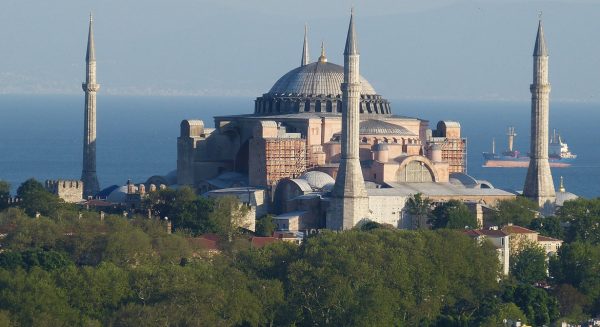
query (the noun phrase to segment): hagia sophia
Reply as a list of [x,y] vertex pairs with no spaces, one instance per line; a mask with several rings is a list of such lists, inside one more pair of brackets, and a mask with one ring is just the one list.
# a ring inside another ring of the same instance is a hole
[[[346,230],[369,221],[405,229],[423,228],[428,223],[411,216],[406,205],[408,199],[418,193],[436,203],[452,200],[461,200],[476,214],[480,227],[484,227],[484,215],[493,210],[498,201],[514,199],[519,193],[495,188],[490,182],[474,178],[466,173],[467,142],[457,121],[440,121],[433,125],[427,120],[394,114],[390,102],[376,91],[369,81],[360,75],[358,37],[352,13],[345,42],[343,66],[329,62],[323,44],[317,61],[310,61],[306,28],[299,67],[293,68],[275,82],[269,91],[256,98],[253,114],[214,116],[214,126],[201,120],[187,119],[181,122],[177,146],[177,169],[164,176],[152,176],[146,182],[119,187],[115,185],[99,191],[96,173],[96,93],[99,89],[96,79],[95,51],[91,16],[86,60],[86,82],[82,85],[86,95],[85,112],[84,163],[81,181],[46,183],[54,192],[72,198],[98,198],[133,209],[147,193],[160,188],[190,186],[198,193],[208,197],[234,196],[250,208],[246,227],[254,231],[255,219],[271,213],[279,230],[302,233],[320,229]],[[548,213],[565,200],[577,197],[562,188],[555,192],[548,162],[548,114],[550,85],[548,81],[548,57],[541,20],[535,42],[531,111],[531,158],[523,194],[535,201]]]
[[[177,184],[193,186],[199,193],[248,194],[255,202],[269,207],[266,211],[275,214],[278,225],[291,230],[299,230],[323,228],[346,229],[367,220],[388,224],[400,228],[410,228],[418,223],[406,218],[405,201],[411,194],[420,193],[435,201],[457,199],[477,205],[492,206],[499,200],[515,198],[515,194],[495,188],[488,182],[477,180],[465,174],[467,143],[461,132],[460,123],[453,121],[440,121],[432,128],[426,120],[394,114],[390,102],[377,92],[365,78],[359,75],[357,36],[352,17],[347,38],[344,66],[329,62],[323,47],[317,60],[311,63],[306,33],[299,67],[294,68],[277,80],[269,91],[256,99],[254,112],[243,115],[214,117],[214,129],[201,120],[183,120],[177,142]],[[346,223],[341,222],[354,214],[343,210],[345,206],[334,208],[336,199],[346,197],[361,202],[355,209],[360,212]],[[363,196],[348,194],[348,190],[336,192],[335,187],[352,178],[364,186],[358,188]],[[357,93],[353,96],[344,94],[343,85],[347,85],[354,74]],[[356,112],[355,121],[348,123],[345,115],[353,101]],[[347,158],[347,152],[356,152],[356,158]]]

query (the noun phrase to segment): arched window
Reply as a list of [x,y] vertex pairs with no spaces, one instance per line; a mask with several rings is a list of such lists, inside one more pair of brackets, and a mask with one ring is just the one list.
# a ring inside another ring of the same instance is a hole
[[424,162],[418,161],[412,161],[402,168],[397,171],[396,178],[397,182],[405,182],[409,183],[413,182],[415,183],[422,182],[433,182],[435,178]]

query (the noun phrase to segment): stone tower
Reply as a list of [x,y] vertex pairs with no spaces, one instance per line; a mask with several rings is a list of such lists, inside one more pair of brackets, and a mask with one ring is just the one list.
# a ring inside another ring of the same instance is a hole
[[359,159],[359,125],[360,121],[359,110],[359,104],[361,92],[361,84],[359,72],[359,57],[357,40],[352,12],[350,20],[344,54],[344,81],[341,85],[342,93],[342,121],[341,156],[339,168],[326,221],[327,229],[343,230],[352,228],[361,220],[368,217],[368,199]]
[[95,50],[93,34],[93,18],[90,13],[89,31],[86,58],[86,82],[81,85],[85,94],[84,132],[83,153],[83,160],[82,179],[84,187],[83,193],[84,197],[93,196],[99,192],[99,184],[96,172],[96,93],[99,89],[100,85],[96,83],[96,67]]
[[538,28],[535,46],[533,56],[533,82],[530,87],[532,96],[531,109],[531,138],[530,157],[531,157],[523,192],[526,197],[536,201],[543,208],[552,207],[555,201],[556,196],[548,158],[549,118],[549,95],[551,88],[548,78],[548,53],[544,37],[541,19]]

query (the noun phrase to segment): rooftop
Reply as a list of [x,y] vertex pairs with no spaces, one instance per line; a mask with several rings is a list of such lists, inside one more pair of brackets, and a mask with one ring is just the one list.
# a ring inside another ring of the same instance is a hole
[[366,189],[369,196],[407,196],[418,193],[421,193],[427,196],[455,196],[459,195],[470,196],[511,196],[515,194],[499,189],[490,189],[468,188],[454,185],[450,183],[438,183],[434,182],[414,183],[394,183],[388,182],[389,188]]
[[510,234],[531,234],[535,233],[537,234],[538,232],[516,225],[510,225],[503,227],[502,230],[503,231]]
[[[343,83],[344,75],[343,66],[320,60],[294,69],[282,76],[273,86],[268,93],[271,94],[293,94],[316,95],[341,95],[341,83]],[[367,80],[361,77],[361,83],[362,89],[360,93],[369,95],[377,93]]]

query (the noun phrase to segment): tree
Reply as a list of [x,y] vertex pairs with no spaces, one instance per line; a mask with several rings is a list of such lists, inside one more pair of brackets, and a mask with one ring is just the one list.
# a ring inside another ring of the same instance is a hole
[[475,216],[468,208],[465,204],[457,200],[450,200],[450,201],[437,205],[432,212],[430,220],[428,221],[431,225],[433,229],[447,228],[454,229],[477,228],[478,226],[477,220]]
[[[582,293],[589,297],[590,302],[593,303],[600,301],[600,245],[595,245],[588,243],[575,241],[577,242],[562,245],[558,252],[558,256],[552,257],[550,261],[550,274],[555,279],[558,284],[569,284],[573,286]],[[599,307],[595,310],[600,311]]]
[[507,322],[512,322],[510,325],[512,326],[514,322],[520,321],[521,323],[526,324],[527,322],[527,318],[523,312],[516,304],[510,302],[508,303],[500,303],[495,307],[492,315],[488,317],[487,316],[481,326],[497,327],[498,326],[505,326]]
[[220,197],[215,200],[213,211],[208,216],[208,227],[209,231],[213,232],[226,237],[229,242],[233,241],[234,237],[240,234],[240,228],[248,228],[249,223],[247,220],[247,215],[249,211],[248,207],[240,203],[236,197],[232,196],[223,196],[225,197]]
[[276,228],[272,215],[266,215],[256,220],[256,225],[255,229],[258,236],[271,236],[275,230]]
[[410,196],[407,200],[406,205],[408,213],[411,215],[413,229],[420,229],[426,227],[426,220],[430,217],[431,211],[432,202],[429,198],[423,197],[423,193],[417,193]]
[[165,189],[150,193],[148,197],[144,202],[144,206],[156,215],[162,218],[168,217],[172,223],[175,230],[188,230],[195,234],[211,232],[208,217],[213,210],[214,200],[196,195],[192,188],[185,186],[176,190],[170,189]]
[[520,282],[528,284],[544,280],[546,277],[547,268],[545,250],[538,246],[533,244],[528,244],[515,255],[512,256],[511,265],[511,274]]
[[539,207],[536,203],[522,196],[518,196],[513,200],[504,200],[499,202],[495,212],[492,216],[492,220],[494,224],[502,226],[512,223],[521,226],[529,226],[532,220],[538,215]]
[[564,204],[558,211],[558,216],[564,221],[568,223],[565,235],[565,241],[570,242],[579,241],[590,242],[596,244],[600,244],[600,198],[590,200],[580,198],[575,200],[567,201]]
[[29,179],[19,186],[17,190],[17,195],[22,201],[20,204],[27,214],[34,217],[38,212],[45,216],[55,216],[60,206],[63,201],[57,196],[47,191],[42,184],[34,179]]
[[519,307],[526,316],[529,323],[536,326],[548,325],[558,319],[560,315],[558,307],[558,302],[555,297],[549,294],[546,290],[527,284],[518,283],[505,285],[502,296],[503,300],[507,303],[513,302]]
[[575,319],[578,321],[583,321],[585,317],[584,316],[585,311],[589,305],[589,298],[584,294],[577,290],[576,288],[569,284],[560,284],[554,288],[554,293],[559,302],[559,306],[561,317],[567,317]]
[[561,224],[561,218],[554,216],[549,217],[541,218],[535,218],[531,223],[529,227],[533,230],[538,231],[542,235],[558,239],[564,239],[564,230]]
[[451,316],[454,320],[469,321],[481,305],[481,300],[490,296],[497,290],[498,262],[495,250],[486,244],[481,245],[458,232],[448,230],[411,232],[382,229],[375,229],[368,232],[353,230],[340,233],[322,233],[307,240],[299,250],[298,259],[289,264],[287,287],[290,307],[295,309],[296,325],[369,326],[405,326],[434,325],[441,315]]
[[0,211],[1,211],[7,208],[9,204],[8,201],[10,197],[10,184],[7,182],[0,180]]

